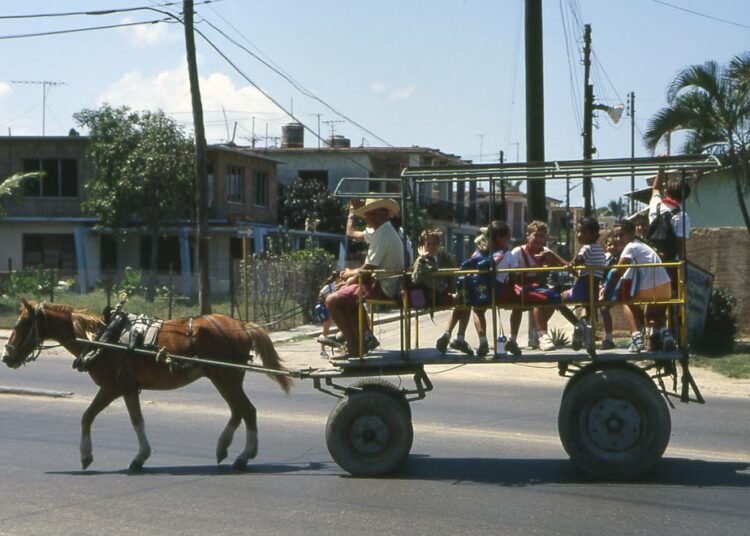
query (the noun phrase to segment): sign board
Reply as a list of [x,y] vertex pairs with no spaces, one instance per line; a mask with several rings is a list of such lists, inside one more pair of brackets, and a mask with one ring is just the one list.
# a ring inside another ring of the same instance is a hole
[[239,227],[237,233],[238,237],[248,239],[253,237],[253,229],[249,227]]
[[686,292],[687,290],[686,302],[688,339],[690,343],[694,343],[700,336],[704,329],[713,285],[714,275],[695,264],[688,262],[686,264]]

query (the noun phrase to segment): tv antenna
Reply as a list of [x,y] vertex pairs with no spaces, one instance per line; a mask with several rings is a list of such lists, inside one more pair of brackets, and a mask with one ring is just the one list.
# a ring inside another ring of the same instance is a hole
[[327,121],[323,121],[323,123],[329,125],[331,130],[331,141],[330,145],[333,146],[333,142],[335,131],[335,124],[345,122],[342,120],[325,120]]
[[16,84],[26,84],[41,85],[43,92],[43,106],[42,129],[42,136],[45,136],[46,124],[46,100],[48,93],[48,88],[54,86],[64,85],[67,83],[60,81],[38,80],[11,80],[11,83]]

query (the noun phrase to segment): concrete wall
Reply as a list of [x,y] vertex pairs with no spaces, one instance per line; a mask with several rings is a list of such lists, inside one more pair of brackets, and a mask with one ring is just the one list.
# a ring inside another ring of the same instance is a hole
[[371,165],[369,156],[361,153],[346,153],[346,158],[339,152],[324,151],[318,152],[309,151],[303,152],[281,151],[268,152],[270,157],[281,162],[277,169],[279,183],[288,187],[298,175],[299,170],[328,170],[328,188],[332,193],[342,177],[369,177],[369,172]]
[[[750,263],[750,236],[744,228],[722,228],[700,228],[694,229],[688,242],[688,260],[696,264],[715,275],[714,286],[719,286],[729,291],[737,300],[735,312],[740,329],[745,335],[750,334]],[[691,211],[690,216],[694,217]]]
[[[702,228],[715,227],[744,227],[735,190],[735,185],[733,177],[716,174],[711,174],[693,182],[691,196],[687,199],[686,207],[693,226]],[[750,208],[750,191],[745,191],[745,202]]]

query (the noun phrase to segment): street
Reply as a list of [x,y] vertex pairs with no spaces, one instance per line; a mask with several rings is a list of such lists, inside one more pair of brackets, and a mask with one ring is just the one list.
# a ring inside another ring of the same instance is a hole
[[[672,441],[663,460],[644,482],[617,484],[591,481],[570,463],[557,438],[556,417],[564,381],[554,370],[515,366],[477,366],[454,370],[436,366],[430,373],[436,389],[425,400],[413,404],[415,438],[409,461],[400,473],[390,478],[358,479],[347,476],[329,457],[324,437],[326,419],[336,401],[313,390],[311,382],[298,381],[288,397],[262,375],[249,375],[244,385],[259,414],[260,453],[245,473],[234,473],[228,463],[214,465],[215,443],[229,416],[225,404],[205,379],[177,392],[142,392],[146,430],[154,452],[142,474],[130,474],[126,469],[138,446],[121,399],[98,417],[93,427],[94,461],[88,471],[81,471],[78,450],[80,416],[96,389],[87,376],[70,370],[71,359],[52,349],[20,371],[1,369],[0,386],[75,393],[69,397],[0,395],[3,409],[0,418],[2,489],[0,493],[0,534],[142,533],[193,534],[238,532],[272,534],[320,532],[338,533],[595,534],[648,534],[677,531],[703,533],[750,534],[750,448],[747,443],[749,396],[709,396],[706,406],[675,404]],[[307,362],[320,366],[315,341],[307,340],[278,346],[290,366]],[[228,462],[240,451],[245,435],[238,430]],[[392,339],[393,328],[380,327],[378,332],[385,345]],[[431,340],[436,328],[425,324],[424,340]]]

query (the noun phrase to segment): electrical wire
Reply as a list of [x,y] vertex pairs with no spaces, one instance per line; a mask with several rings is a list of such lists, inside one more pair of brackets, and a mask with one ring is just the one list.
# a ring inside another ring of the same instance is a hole
[[[20,15],[0,15],[0,20],[7,19],[18,19],[41,18],[87,15],[93,15],[98,16],[137,11],[147,9],[149,9],[149,6],[137,6],[139,7],[120,8],[116,8],[101,10],[78,11],[68,12],[45,13]],[[152,2],[152,7],[167,7],[175,5],[180,5],[183,3],[178,1],[159,4]],[[194,5],[208,4],[218,2],[223,0],[203,0]]]
[[652,0],[653,2],[685,12],[691,14],[727,24],[733,25],[738,27],[750,29],[750,25],[748,25],[725,19],[692,10],[660,0]]
[[109,25],[72,29],[23,34],[5,35],[0,35],[0,40],[6,40],[33,37],[37,37],[75,33],[90,31],[127,27],[141,25],[163,23],[171,23],[166,19],[155,19],[155,20]]

